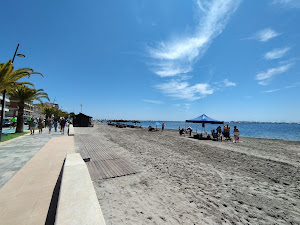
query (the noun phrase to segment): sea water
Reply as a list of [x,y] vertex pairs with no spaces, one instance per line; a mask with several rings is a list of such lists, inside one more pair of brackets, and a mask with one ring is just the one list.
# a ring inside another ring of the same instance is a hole
[[184,128],[189,126],[192,127],[194,133],[197,130],[198,133],[203,132],[211,133],[211,130],[215,130],[219,126],[221,126],[223,131],[223,126],[228,124],[231,128],[231,135],[233,135],[233,129],[236,125],[240,132],[240,137],[253,137],[258,138],[277,139],[297,141],[300,141],[300,124],[293,123],[291,124],[264,123],[248,123],[244,122],[240,123],[235,123],[229,122],[231,123],[217,124],[205,124],[205,132],[201,123],[186,123],[183,121],[161,121],[157,122],[151,121],[141,121],[141,126],[144,127],[152,126],[152,127],[161,129],[162,123],[165,123],[167,129],[173,129],[178,130],[180,126],[180,128]]

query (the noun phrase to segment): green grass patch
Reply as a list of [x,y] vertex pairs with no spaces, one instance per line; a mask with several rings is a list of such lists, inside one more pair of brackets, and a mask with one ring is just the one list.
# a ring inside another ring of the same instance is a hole
[[15,133],[4,135],[2,135],[2,140],[0,141],[4,142],[18,137],[22,136],[26,134],[28,134],[28,132],[24,132],[20,133]]

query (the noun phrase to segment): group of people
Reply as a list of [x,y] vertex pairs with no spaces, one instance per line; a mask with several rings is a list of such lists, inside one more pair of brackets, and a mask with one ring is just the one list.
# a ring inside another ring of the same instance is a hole
[[180,135],[184,134],[185,133],[189,133],[190,137],[192,133],[192,129],[189,125],[188,128],[186,130],[183,128],[180,129],[180,126],[178,129]]
[[[216,133],[218,137],[219,138],[217,139],[222,141],[224,135],[225,138],[230,138],[230,131],[231,129],[229,125],[228,124],[223,127],[223,132],[221,126],[218,126],[216,130],[217,131],[213,130],[212,133]],[[184,128],[180,129],[180,126],[178,130],[180,135],[184,134],[185,133],[189,133],[190,137],[192,133],[192,129],[189,125],[188,128],[185,130]],[[235,125],[234,127],[234,131],[233,132],[234,136],[234,140],[235,142],[239,142],[239,136],[240,134],[238,129]]]
[[[216,132],[220,140],[222,141],[222,137],[230,138],[230,131],[231,129],[229,125],[228,124],[223,127],[223,133],[222,130],[221,126],[217,126],[219,127],[216,129]],[[239,136],[240,134],[238,129],[235,125],[234,128],[234,132],[233,130],[234,137],[234,141],[237,142],[239,141]]]
[[49,135],[50,134],[53,127],[54,127],[55,131],[56,133],[58,125],[60,125],[60,131],[63,135],[64,133],[64,129],[67,122],[68,121],[64,118],[59,119],[55,118],[53,120],[51,119],[46,119],[44,120],[40,118],[37,120],[33,117],[32,117],[29,122],[29,127],[31,136],[32,135],[34,135],[34,132],[37,124],[39,130],[39,134],[42,134],[44,128],[48,127],[49,131]]

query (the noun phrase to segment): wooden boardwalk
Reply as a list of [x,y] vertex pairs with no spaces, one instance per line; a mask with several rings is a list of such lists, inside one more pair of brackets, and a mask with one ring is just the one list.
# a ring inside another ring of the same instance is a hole
[[136,171],[133,167],[129,162],[118,155],[106,146],[99,140],[90,134],[77,134],[74,136],[76,151],[80,153],[83,159],[90,158],[90,161],[86,162],[86,164],[89,170],[92,180],[95,181],[99,179],[104,179],[117,177],[136,173]]

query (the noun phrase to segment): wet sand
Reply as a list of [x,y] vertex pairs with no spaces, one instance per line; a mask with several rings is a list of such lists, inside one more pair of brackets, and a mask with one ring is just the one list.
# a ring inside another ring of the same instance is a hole
[[166,130],[162,132],[150,132],[146,129],[120,128],[113,127],[103,124],[98,124],[93,128],[80,129],[80,132],[87,132],[99,139],[108,147],[113,149],[120,155],[132,163],[139,172],[136,174],[93,182],[107,224],[217,224],[300,224],[300,142],[252,138],[241,138],[242,143],[224,142],[217,142],[209,140],[197,140],[179,135],[176,130]]

